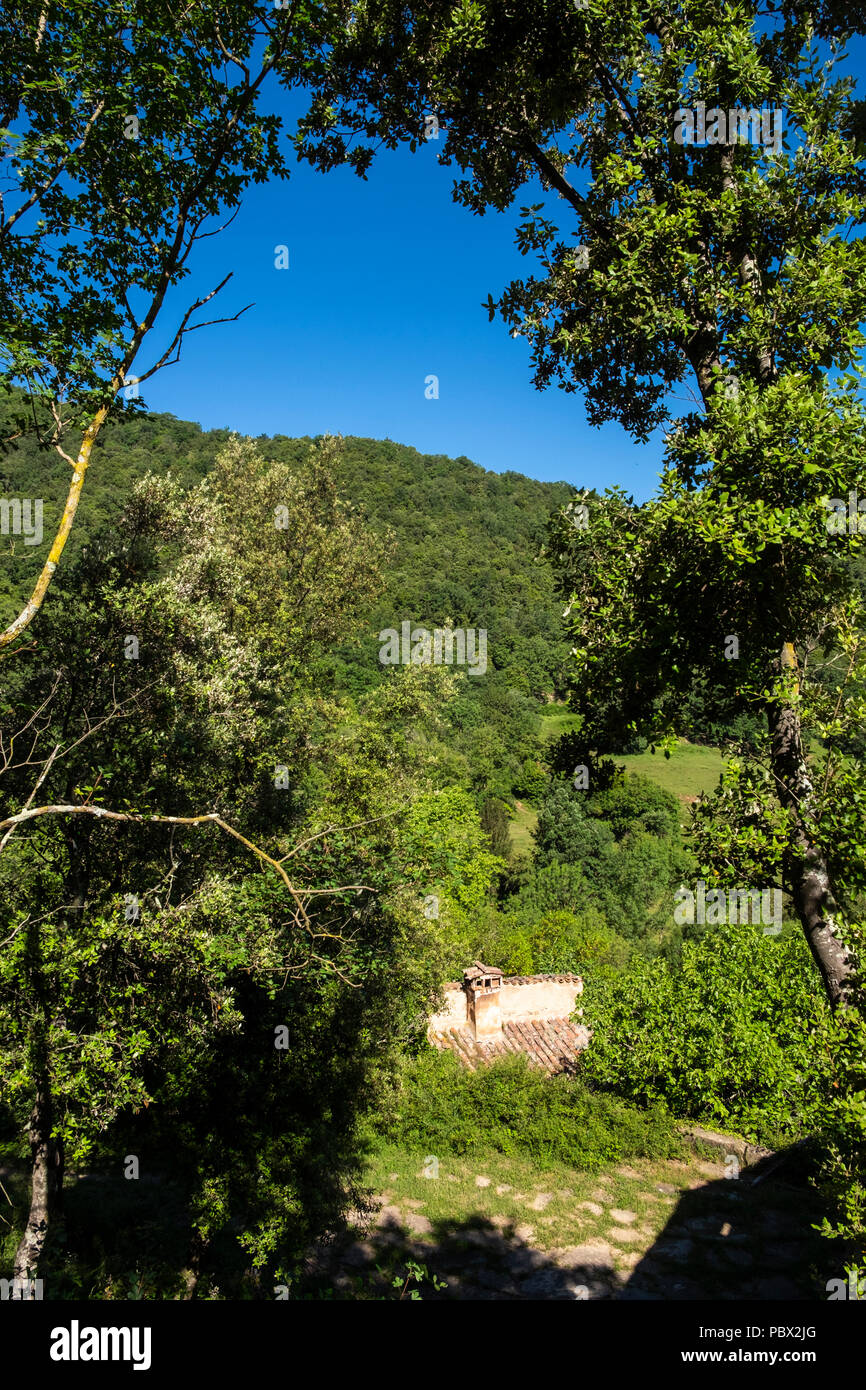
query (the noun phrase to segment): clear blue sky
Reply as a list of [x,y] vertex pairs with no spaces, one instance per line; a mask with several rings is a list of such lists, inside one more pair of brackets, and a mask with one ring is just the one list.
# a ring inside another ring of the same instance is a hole
[[[289,181],[250,187],[238,217],[225,232],[198,245],[191,259],[192,275],[165,308],[150,351],[171,338],[177,312],[233,269],[234,277],[202,317],[231,313],[251,301],[255,303],[238,322],[206,328],[186,338],[180,363],[165,368],[141,388],[147,407],[199,422],[204,428],[228,427],[245,434],[317,435],[325,432],[388,438],[428,453],[464,455],[486,468],[603,489],[617,481],[642,501],[653,492],[661,455],[661,438],[641,448],[618,425],[589,429],[581,395],[535,390],[530,381],[529,348],[481,307],[489,292],[496,298],[510,279],[535,272],[535,256],[521,257],[514,244],[515,213],[476,217],[450,200],[454,172],[436,163],[444,143],[431,140],[414,155],[405,150],[379,154],[365,182],[345,168],[323,175],[293,162]],[[289,270],[276,270],[274,247],[289,247]],[[425,399],[425,377],[439,377],[439,399]],[[136,366],[144,371],[152,361],[143,351]]]
[[[316,435],[327,432],[391,439],[429,453],[467,456],[484,467],[599,489],[618,483],[642,502],[654,492],[662,455],[661,430],[645,446],[635,442],[615,423],[596,430],[587,426],[582,395],[552,388],[540,393],[530,384],[529,347],[480,307],[490,292],[496,298],[511,279],[535,273],[535,256],[521,257],[514,244],[515,211],[476,217],[450,200],[454,170],[438,166],[436,156],[445,144],[431,139],[414,156],[406,150],[379,153],[365,183],[345,168],[323,175],[293,161],[290,181],[251,186],[235,221],[225,232],[198,245],[191,261],[193,275],[165,309],[159,325],[166,343],[184,307],[233,269],[234,277],[207,313],[231,313],[252,300],[255,305],[236,323],[215,326],[187,336],[180,363],[164,369],[141,388],[148,407],[213,427],[228,427],[245,434]],[[275,269],[275,246],[288,246],[289,269]],[[425,377],[439,377],[439,399],[425,399]],[[518,204],[543,198],[539,186],[518,195]],[[688,409],[685,382],[675,409]],[[853,67],[862,71],[863,42]],[[151,364],[142,354],[139,371]],[[156,330],[153,348],[164,340]]]

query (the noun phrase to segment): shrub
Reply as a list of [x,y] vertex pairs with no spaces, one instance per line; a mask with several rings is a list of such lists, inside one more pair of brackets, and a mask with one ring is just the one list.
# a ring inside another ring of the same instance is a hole
[[508,1155],[524,1154],[539,1162],[561,1162],[583,1171],[595,1172],[604,1165],[630,1157],[669,1157],[681,1154],[684,1146],[663,1106],[657,1104],[644,1111],[613,1096],[591,1091],[579,1076],[548,1077],[520,1056],[508,1056],[469,1073],[452,1054],[429,1049],[405,1066],[397,1101],[385,1123],[388,1138],[406,1148],[439,1154],[464,1154],[492,1150]]
[[483,958],[502,969],[506,975],[571,972],[582,974],[607,969],[621,969],[627,962],[631,949],[628,942],[605,924],[598,912],[593,907],[578,913],[552,909],[541,914],[524,907],[510,913],[498,915],[491,927],[482,951]]
[[680,808],[676,797],[641,774],[630,773],[623,777],[616,777],[609,787],[594,793],[587,800],[587,814],[609,825],[618,842],[628,833],[640,830],[662,838],[680,836]]
[[593,1031],[593,1040],[582,1061],[585,1079],[646,1106],[662,1100],[673,1114],[732,1127],[756,1141],[777,1144],[799,1139],[819,1127],[822,1098],[828,1085],[828,1051],[816,1043],[829,1026],[829,1009],[816,986],[809,951],[800,933],[792,929],[778,938],[765,937],[757,927],[729,926],[682,943],[679,968],[664,959],[633,958],[628,969],[616,978],[588,976],[582,1001],[585,1022]]

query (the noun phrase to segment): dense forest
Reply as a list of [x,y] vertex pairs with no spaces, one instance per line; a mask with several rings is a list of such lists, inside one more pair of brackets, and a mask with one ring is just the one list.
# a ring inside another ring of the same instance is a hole
[[[205,1301],[599,1298],[856,1299],[866,1265],[866,1019],[861,968],[866,890],[866,577],[857,489],[863,489],[864,113],[849,79],[829,80],[860,20],[845,3],[659,7],[490,3],[200,7],[176,15],[158,1],[37,6],[4,6],[0,149],[15,196],[0,208],[0,509],[0,1278],[4,1299]],[[248,185],[287,175],[282,119],[258,103],[270,77],[306,100],[288,147],[325,175],[341,164],[364,176],[381,144],[415,150],[436,111],[464,209],[503,211],[536,179],[548,201],[520,207],[516,245],[538,265],[485,307],[531,345],[533,385],[580,393],[591,425],[617,421],[640,446],[664,423],[664,468],[652,500],[531,478],[369,437],[244,436],[147,410],[147,379],[169,362],[221,286],[195,300],[155,357],[148,338],[198,242],[237,210]],[[514,1055],[459,1056],[429,1033],[469,968],[491,990],[551,984],[574,989],[563,1026],[584,1040],[566,1066],[539,1067],[521,1017]],[[786,145],[722,134],[686,145],[669,133],[708,93],[729,107],[773,99],[799,136]]]
[[[586,790],[575,789],[572,764],[588,745],[579,717],[560,717],[567,678],[553,572],[543,553],[549,520],[576,492],[375,440],[248,439],[138,412],[108,425],[65,564],[45,601],[35,642],[53,655],[8,675],[7,727],[26,710],[39,739],[69,750],[45,779],[53,801],[97,801],[136,816],[218,814],[255,842],[264,835],[311,843],[298,859],[292,883],[334,892],[324,949],[280,942],[289,924],[278,888],[229,842],[180,844],[174,831],[88,824],[80,831],[46,822],[6,853],[6,877],[22,958],[8,957],[10,990],[29,966],[22,878],[48,897],[75,895],[50,939],[49,974],[66,1017],[54,1044],[77,1057],[58,1092],[69,1158],[110,1175],[121,1149],[142,1156],[209,1233],[184,1252],[182,1230],[150,1232],[157,1248],[143,1261],[133,1254],[141,1232],[104,1248],[105,1235],[81,1230],[58,1268],[69,1297],[97,1270],[123,1297],[129,1280],[163,1297],[193,1270],[226,1292],[297,1276],[308,1240],[346,1211],[370,1136],[448,1150],[501,1142],[498,1109],[473,1136],[414,1113],[416,1086],[459,1111],[461,1080],[448,1058],[427,1059],[422,1026],[443,982],[480,957],[514,976],[574,970],[589,981],[586,1009],[598,1039],[571,1091],[553,1152],[591,1171],[598,1158],[577,1117],[615,1093],[638,1108],[610,1113],[600,1152],[678,1153],[675,1116],[725,1122],[757,1142],[803,1141],[819,1113],[820,1083],[787,1013],[793,993],[818,1028],[830,1023],[804,984],[809,955],[793,923],[755,955],[754,927],[717,935],[675,921],[675,890],[697,873],[683,802],[646,774],[625,771],[609,746]],[[409,619],[488,629],[488,671],[381,665],[379,631]],[[50,454],[10,443],[3,465],[8,494],[39,478],[48,530],[57,517],[58,466]],[[683,1024],[684,1054],[659,1071],[654,1030],[668,1038],[678,990],[721,1030],[710,1049]],[[533,1153],[563,1101],[552,1081],[532,1101],[517,1146]],[[12,540],[5,603],[10,615],[33,580],[33,558]],[[174,981],[163,1005],[139,1020],[134,997],[144,988],[155,1001],[162,975]],[[402,1008],[387,1021],[388,1052],[370,1046],[371,1018],[382,1028],[397,990]],[[255,1152],[277,1212],[243,1178]],[[229,1213],[252,1224],[240,1242],[220,1231]],[[513,835],[515,815],[535,809],[528,845]],[[260,546],[268,531],[272,589],[262,582]],[[5,1121],[9,1156],[20,1161],[12,1106]],[[322,1067],[327,1065],[331,1123],[322,1128]],[[277,531],[271,516],[286,497],[293,525]],[[269,1039],[282,1026],[293,1043],[283,1056]],[[79,965],[70,972],[69,925],[75,921]],[[365,1009],[350,1006],[356,982],[364,981]],[[338,1125],[344,1168],[322,1185],[336,1161]],[[649,1049],[645,1069],[632,1065],[636,1045]],[[337,885],[364,880],[363,900]],[[225,1106],[227,1076],[238,1105]],[[709,994],[695,1000],[695,973]],[[196,1154],[215,1155],[203,1174]],[[741,731],[721,729],[733,748]],[[33,757],[17,771],[24,787]]]

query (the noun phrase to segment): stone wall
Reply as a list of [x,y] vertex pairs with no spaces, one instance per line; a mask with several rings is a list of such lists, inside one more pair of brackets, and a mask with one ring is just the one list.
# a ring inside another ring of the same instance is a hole
[[467,994],[459,983],[449,983],[444,986],[445,1002],[444,1008],[431,1017],[428,1032],[444,1032],[451,1028],[460,1028],[466,1026],[468,1019],[468,1005]]
[[577,996],[582,992],[583,983],[579,976],[550,976],[546,977],[519,977],[503,979],[500,1000],[503,1022],[569,1017],[575,1008]]

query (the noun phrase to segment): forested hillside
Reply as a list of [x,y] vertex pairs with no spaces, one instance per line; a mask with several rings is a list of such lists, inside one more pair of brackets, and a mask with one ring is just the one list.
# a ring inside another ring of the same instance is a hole
[[[542,483],[515,473],[498,474],[484,470],[467,459],[425,455],[398,443],[347,437],[340,457],[339,490],[381,534],[393,533],[394,554],[387,564],[385,593],[370,615],[371,638],[352,659],[352,680],[362,686],[381,678],[375,633],[404,619],[431,627],[450,618],[454,625],[487,628],[492,666],[508,674],[509,684],[535,696],[551,690],[561,667],[564,648],[557,625],[551,570],[535,562],[550,514],[575,494],[571,485]],[[95,447],[87,485],[68,552],[73,557],[99,531],[113,526],[134,482],[150,471],[173,474],[185,486],[206,476],[230,431],[208,430],[170,416],[131,411],[107,424]],[[45,536],[56,531],[68,482],[68,464],[31,434],[7,444],[0,460],[0,485],[5,495],[43,498]],[[38,570],[39,553],[4,536],[4,549],[16,552],[1,577],[5,619]],[[255,440],[263,457],[295,465],[308,453],[312,440],[279,435]],[[6,395],[0,421],[3,439],[9,440],[25,407],[22,396]]]
[[[360,520],[387,541],[382,590],[351,643],[335,647],[318,665],[318,681],[342,693],[362,693],[385,679],[377,633],[406,621],[433,629],[444,624],[487,631],[487,672],[465,679],[450,714],[456,747],[472,754],[471,782],[481,803],[487,795],[525,794],[530,790],[538,731],[537,709],[560,686],[567,647],[560,634],[552,570],[538,559],[550,514],[575,493],[570,485],[541,483],[514,473],[498,475],[466,460],[424,455],[394,442],[346,438],[341,445],[335,482],[341,496],[357,508]],[[111,533],[135,483],[149,471],[172,475],[183,487],[202,481],[229,437],[228,430],[205,430],[170,416],[132,411],[108,424],[96,445],[79,514],[64,557],[66,567],[95,539]],[[69,475],[69,465],[31,433],[8,444],[0,465],[0,485],[5,495],[43,498],[44,535],[51,536],[58,523]],[[1,539],[8,558],[0,579],[3,623],[10,619],[36,577],[45,552],[10,535]],[[314,441],[277,436],[255,440],[262,457],[294,467],[306,458]],[[24,407],[21,395],[7,396],[2,438],[13,436]]]

